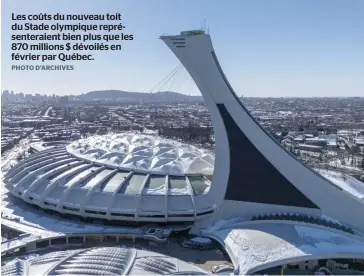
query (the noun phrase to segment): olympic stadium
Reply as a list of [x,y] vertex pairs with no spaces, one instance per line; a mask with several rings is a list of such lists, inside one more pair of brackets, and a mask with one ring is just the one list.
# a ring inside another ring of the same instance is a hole
[[[144,134],[128,133],[91,137],[74,142],[66,146],[59,145],[39,152],[25,159],[8,171],[3,180],[5,191],[3,195],[8,213],[1,224],[13,229],[17,228],[33,234],[2,248],[2,254],[11,260],[11,253],[23,254],[46,248],[54,248],[60,243],[70,244],[75,239],[82,245],[96,235],[103,241],[120,242],[120,236],[130,236],[134,239],[150,239],[160,243],[167,242],[170,234],[184,232],[217,241],[228,255],[234,267],[234,274],[276,274],[268,269],[294,267],[308,271],[321,266],[329,266],[333,260],[348,260],[351,269],[357,273],[363,271],[364,249],[364,202],[328,180],[299,161],[266,132],[247,110],[235,93],[222,70],[213,47],[210,35],[201,30],[182,32],[178,35],[164,35],[160,38],[176,56],[189,73],[201,92],[211,115],[216,141],[215,153],[178,142]],[[69,259],[63,256],[56,260],[44,258],[55,265],[42,271],[43,275],[61,274],[70,272],[83,274],[81,267],[93,270],[86,273],[96,274],[103,268],[87,263],[81,265],[78,261],[91,252],[118,252],[122,255],[134,253],[120,249],[98,249],[72,252]],[[33,264],[19,258],[9,271],[22,267],[32,268]],[[47,216],[34,215],[27,206],[47,211]],[[64,219],[77,217],[80,221],[70,224]],[[111,266],[110,271],[120,271],[126,268]],[[191,267],[186,267],[185,271],[196,271]],[[163,274],[179,272],[173,269]],[[65,271],[69,266],[76,269]]]
[[209,196],[210,182],[207,177],[212,175],[213,169],[214,156],[211,152],[171,140],[159,139],[147,135],[126,133],[121,134],[92,137],[74,142],[66,147],[44,151],[34,155],[20,163],[8,173],[5,179],[9,184],[9,188],[13,194],[27,202],[52,211],[64,214],[78,215],[84,218],[97,218],[107,220],[111,223],[134,222],[189,223],[211,214],[214,209],[213,201]]

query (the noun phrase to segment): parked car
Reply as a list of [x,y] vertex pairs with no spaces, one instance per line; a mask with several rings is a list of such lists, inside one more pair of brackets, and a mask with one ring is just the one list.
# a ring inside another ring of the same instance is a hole
[[234,272],[234,267],[228,265],[220,264],[221,265],[214,266],[211,271],[214,274],[220,274],[224,273],[225,274],[229,274]]
[[213,244],[212,240],[208,238],[196,237],[186,237],[182,236],[179,240],[179,243],[181,247],[194,249],[203,250],[209,250],[213,248]]

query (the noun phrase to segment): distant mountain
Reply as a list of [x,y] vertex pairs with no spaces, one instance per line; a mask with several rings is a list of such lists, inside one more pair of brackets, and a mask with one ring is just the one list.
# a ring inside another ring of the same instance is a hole
[[196,101],[203,101],[202,96],[191,96],[175,92],[167,91],[151,93],[137,92],[131,92],[119,90],[103,90],[99,91],[93,91],[86,93],[82,95],[75,96],[75,99],[80,100],[95,101],[99,100],[125,102],[138,102],[141,100],[145,102],[180,102],[189,101],[187,102]]

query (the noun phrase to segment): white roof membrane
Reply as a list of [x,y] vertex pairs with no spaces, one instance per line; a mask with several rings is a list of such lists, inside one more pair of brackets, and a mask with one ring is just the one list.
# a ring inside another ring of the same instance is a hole
[[99,136],[94,136],[79,140],[67,146],[67,151],[71,154],[86,160],[110,166],[110,167],[129,170],[134,170],[139,172],[176,175],[193,174],[207,174],[212,175],[214,163],[214,154],[210,151],[202,149],[176,141],[149,135],[129,133],[118,134]]
[[[172,222],[184,219],[183,213],[194,214],[213,207],[213,200],[205,198],[192,200],[195,195],[203,195],[207,197],[213,197],[208,193],[211,182],[205,178],[204,172],[209,171],[214,165],[208,162],[213,160],[211,152],[181,143],[148,135],[138,135],[127,133],[114,135],[96,136],[81,140],[67,146],[66,150],[35,154],[10,170],[5,180],[6,184],[13,195],[27,202],[56,213],[76,215],[86,217],[98,218],[109,221],[155,221]],[[179,212],[181,217],[176,216],[174,212]],[[192,218],[187,218],[188,223]]]
[[266,268],[274,267],[280,264],[312,259],[325,258],[346,258],[352,258],[359,257],[363,258],[364,254],[364,242],[357,239],[356,237],[332,231],[329,229],[320,229],[315,226],[309,226],[279,223],[263,223],[246,225],[240,228],[231,229],[231,228],[220,230],[213,233],[212,236],[216,238],[222,243],[224,243],[229,254],[232,258],[234,263],[239,267],[239,274],[251,274]]

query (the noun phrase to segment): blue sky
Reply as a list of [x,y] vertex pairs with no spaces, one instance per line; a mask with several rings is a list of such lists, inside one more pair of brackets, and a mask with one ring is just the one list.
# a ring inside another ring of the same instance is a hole
[[[61,0],[2,0],[2,88],[26,93],[57,94],[79,94],[93,90],[114,89],[143,92],[147,92],[180,63],[158,37],[164,33],[175,34],[182,30],[199,28],[205,17],[220,62],[228,78],[238,95],[270,97],[287,96],[364,96],[364,0],[248,0],[124,0]],[[71,14],[80,13],[100,14],[120,12],[123,18],[122,22],[126,27],[125,32],[133,33],[135,40],[123,42],[123,52],[96,53],[94,62],[74,62],[75,71],[10,71],[10,37],[11,13],[24,14],[44,12]],[[171,88],[180,92],[192,95],[200,94],[189,75],[184,70],[172,84]]]

